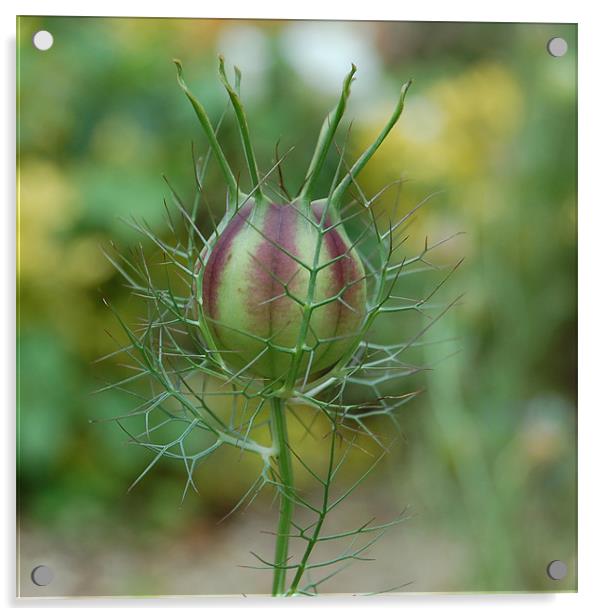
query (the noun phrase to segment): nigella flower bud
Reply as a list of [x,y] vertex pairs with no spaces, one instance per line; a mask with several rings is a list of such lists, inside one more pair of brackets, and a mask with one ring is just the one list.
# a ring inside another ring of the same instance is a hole
[[223,351],[223,360],[237,370],[245,369],[249,374],[281,382],[295,370],[294,381],[302,378],[309,380],[331,368],[354,343],[365,317],[366,285],[364,269],[343,228],[326,209],[325,202],[312,203],[305,214],[297,204],[257,203],[251,200],[237,211],[222,231],[201,266],[202,278],[199,298],[202,314],[209,326],[215,346]]
[[232,87],[227,79],[223,60],[220,56],[219,72],[235,113],[253,190],[249,196],[242,192],[221,148],[207,113],[185,84],[180,63],[176,60],[179,83],[192,105],[209,142],[210,150],[221,168],[233,206],[227,208],[226,217],[202,250],[193,281],[196,316],[202,336],[210,351],[212,361],[218,361],[231,375],[265,379],[285,397],[299,381],[310,382],[332,369],[337,363],[351,358],[368,326],[366,276],[359,256],[346,234],[339,213],[344,194],[400,117],[409,82],[403,85],[394,113],[377,138],[342,177],[330,183],[333,188],[327,199],[315,200],[314,195],[318,178],[344,112],[356,69],[354,65],[345,79],[338,104],[324,121],[304,182],[296,198],[285,204],[274,203],[264,192],[251,143],[247,121],[239,96],[240,73],[236,69],[236,85]]

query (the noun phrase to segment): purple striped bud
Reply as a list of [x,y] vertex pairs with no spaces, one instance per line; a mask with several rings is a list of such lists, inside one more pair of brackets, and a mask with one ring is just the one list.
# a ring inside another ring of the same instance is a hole
[[273,204],[263,186],[251,141],[248,123],[239,95],[240,72],[236,70],[235,88],[230,85],[225,71],[224,60],[220,56],[219,73],[234,110],[252,186],[253,200],[242,191],[221,147],[206,111],[184,82],[180,61],[175,60],[179,85],[189,99],[208,140],[210,149],[222,171],[229,195],[243,205],[226,219],[201,254],[194,279],[195,295],[200,309],[199,326],[210,350],[218,353],[231,369],[249,376],[267,379],[288,391],[299,381],[310,382],[326,373],[340,361],[349,359],[367,328],[367,288],[364,268],[344,230],[338,214],[345,194],[400,117],[410,81],[402,86],[399,99],[391,117],[374,141],[339,180],[339,170],[328,199],[315,201],[317,182],[345,109],[356,67],[352,66],[344,81],[339,103],[325,118],[302,186],[291,204]]
[[292,380],[312,380],[331,369],[355,344],[366,313],[366,283],[364,269],[343,228],[325,208],[325,202],[314,202],[303,212],[297,204],[256,203],[249,201],[234,214],[206,255],[201,257],[197,294],[202,316],[224,361],[236,371],[245,369],[248,374],[281,383],[292,375]]

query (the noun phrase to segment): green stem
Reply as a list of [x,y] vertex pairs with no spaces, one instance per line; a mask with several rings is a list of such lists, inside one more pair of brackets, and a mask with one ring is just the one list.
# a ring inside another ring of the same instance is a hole
[[333,429],[331,437],[328,473],[324,485],[322,509],[318,517],[318,520],[311,537],[308,541],[307,545],[288,592],[288,596],[292,596],[296,593],[300,583],[306,570],[310,555],[318,541],[322,527],[329,509],[329,501],[330,487],[333,476],[334,461],[337,432]]
[[409,81],[403,84],[397,104],[393,113],[389,120],[376,139],[363,153],[344,177],[334,191],[330,201],[336,206],[339,206],[345,192],[377,150],[398,120],[403,110],[406,93],[412,82]]
[[191,92],[184,80],[182,65],[179,60],[174,59],[174,63],[176,67],[178,84],[189,100],[203,129],[223,174],[230,193],[234,196],[235,204],[246,197],[239,191],[237,181],[226,159],[223,151],[217,139],[217,137],[206,112],[202,105]]
[[280,495],[280,509],[274,562],[275,566],[272,591],[272,596],[281,596],[285,594],[286,576],[286,571],[285,567],[287,562],[290,530],[294,506],[293,495],[293,480],[292,463],[288,440],[286,418],[286,402],[281,398],[273,397],[271,401],[271,427],[274,440],[278,447],[277,457],[281,490]]
[[341,95],[337,106],[332,112],[328,114],[322,125],[314,153],[307,172],[304,184],[299,194],[299,200],[303,203],[309,203],[313,197],[316,183],[335,135],[338,126],[343,116],[350,91],[351,82],[356,71],[356,66],[352,63],[352,68],[349,74],[345,78]]
[[[219,55],[219,72],[222,82],[226,89],[231,101],[237,120],[248,169],[252,184],[252,188],[256,201],[262,203],[265,199],[263,194],[254,152],[252,147],[247,119],[240,98],[236,89],[231,86],[226,75],[223,56]],[[240,71],[236,68],[236,80],[239,87],[240,82]]]

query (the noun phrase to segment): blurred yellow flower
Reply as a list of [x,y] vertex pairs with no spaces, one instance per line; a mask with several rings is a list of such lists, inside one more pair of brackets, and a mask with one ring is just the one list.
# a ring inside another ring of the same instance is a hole
[[[411,92],[399,128],[390,134],[361,179],[368,194],[374,194],[385,184],[399,177],[400,171],[406,177],[416,181],[405,183],[402,191],[404,208],[408,209],[420,201],[432,190],[449,190],[453,194],[454,206],[484,217],[498,216],[505,203],[497,198],[500,183],[499,168],[503,157],[508,155],[508,146],[515,136],[523,115],[523,97],[517,80],[511,71],[500,64],[486,62],[476,64],[461,74],[440,80],[422,93]],[[360,127],[356,144],[358,150],[366,147],[382,123],[387,111],[384,105],[378,113]],[[425,221],[425,227],[433,229],[432,221]]]
[[101,250],[103,238],[95,234],[75,238],[65,246],[64,260],[62,276],[70,285],[84,287],[96,285],[113,275],[114,271],[113,267]]
[[35,302],[27,301],[21,305],[21,316],[25,322],[30,319],[40,322],[49,321],[64,337],[80,347],[95,348],[97,336],[90,336],[90,332],[102,332],[99,320],[106,320],[106,313],[100,309],[100,300],[95,304],[88,295],[89,290],[113,275],[112,266],[101,253],[102,235],[71,234],[80,214],[80,195],[65,173],[53,162],[38,159],[23,161],[19,170],[18,229],[18,271],[19,285],[22,296],[35,297]]
[[19,275],[25,277],[44,277],[55,272],[61,261],[61,250],[56,238],[57,234],[70,226],[77,212],[75,190],[58,168],[51,162],[40,160],[30,160],[23,164],[18,171],[18,209]]

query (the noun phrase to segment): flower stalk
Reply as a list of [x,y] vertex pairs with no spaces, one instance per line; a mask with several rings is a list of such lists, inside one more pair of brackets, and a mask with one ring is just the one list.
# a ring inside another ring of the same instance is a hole
[[286,411],[286,402],[281,398],[274,396],[271,400],[271,418],[270,425],[273,440],[277,445],[278,452],[276,456],[278,470],[276,480],[279,493],[279,518],[276,539],[272,592],[273,596],[280,596],[286,593],[286,567],[288,560],[289,540],[291,525],[294,509],[294,486],[292,462],[288,437]]

